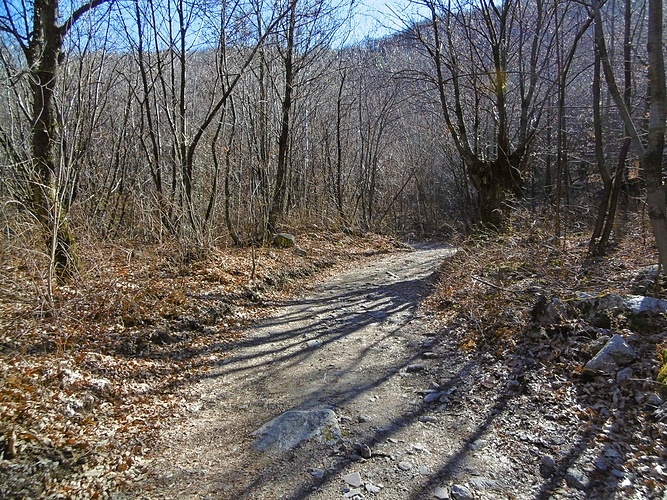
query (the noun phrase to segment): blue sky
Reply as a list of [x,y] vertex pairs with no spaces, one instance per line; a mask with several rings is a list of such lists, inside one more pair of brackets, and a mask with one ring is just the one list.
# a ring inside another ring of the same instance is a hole
[[357,41],[367,36],[372,38],[381,37],[390,33],[406,27],[401,21],[400,17],[406,18],[417,11],[417,7],[408,0],[360,0],[360,4],[357,7],[357,14],[352,22],[353,26],[352,41]]

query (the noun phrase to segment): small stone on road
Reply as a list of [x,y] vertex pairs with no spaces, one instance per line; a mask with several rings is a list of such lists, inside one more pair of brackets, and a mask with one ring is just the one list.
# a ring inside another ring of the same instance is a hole
[[374,493],[372,494],[378,493],[381,491],[381,487],[378,485],[374,484],[370,482],[366,482],[364,486],[365,486],[365,489],[370,493]]
[[324,476],[325,472],[323,469],[317,468],[310,468],[306,471],[311,475],[317,479],[322,479]]
[[363,483],[361,478],[360,473],[355,471],[356,472],[350,473],[348,474],[343,476],[343,480],[348,484],[354,488],[356,488],[360,487]]
[[412,463],[411,463],[408,461],[402,461],[398,463],[399,470],[400,469],[406,471],[410,470],[412,467]]
[[590,482],[587,476],[580,470],[573,467],[568,469],[565,475],[565,479],[568,486],[579,490],[584,491],[588,489]]
[[434,497],[440,500],[449,500],[450,496],[448,490],[442,487],[438,487],[434,490],[433,495]]
[[471,491],[466,486],[458,484],[452,485],[452,497],[457,500],[472,500],[474,497]]

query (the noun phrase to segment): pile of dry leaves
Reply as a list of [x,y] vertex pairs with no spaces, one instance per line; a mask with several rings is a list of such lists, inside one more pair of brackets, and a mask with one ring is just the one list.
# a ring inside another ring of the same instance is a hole
[[310,277],[357,259],[397,250],[401,243],[371,233],[359,238],[333,232],[299,235],[299,250],[266,248],[212,248],[204,252],[187,251],[176,244],[149,245],[85,242],[81,243],[82,273],[74,282],[49,288],[39,257],[29,260],[6,244],[2,251],[3,269],[0,280],[0,498],[52,496],[96,498],[143,474],[142,457],[160,424],[184,409],[185,401],[176,396],[178,387],[194,380],[226,356],[246,324],[270,313],[273,304],[307,284]]

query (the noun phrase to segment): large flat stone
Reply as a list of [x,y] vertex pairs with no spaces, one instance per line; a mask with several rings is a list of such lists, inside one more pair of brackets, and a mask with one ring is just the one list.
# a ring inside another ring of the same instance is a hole
[[261,452],[272,451],[286,451],[293,448],[302,442],[323,434],[327,440],[337,439],[341,437],[341,433],[335,411],[328,409],[314,409],[303,411],[288,411],[268,422],[251,435],[259,437],[253,444],[254,449]]

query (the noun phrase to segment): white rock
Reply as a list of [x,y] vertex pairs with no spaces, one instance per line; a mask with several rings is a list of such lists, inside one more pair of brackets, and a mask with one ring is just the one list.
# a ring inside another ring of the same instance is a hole
[[667,311],[667,301],[661,300],[654,297],[648,297],[637,295],[629,295],[624,297],[625,303],[632,313],[637,314],[648,312],[660,313]]
[[585,473],[575,467],[572,467],[566,471],[565,478],[566,484],[570,487],[581,491],[585,491],[590,487],[590,482],[588,478]]
[[447,489],[440,487],[438,487],[434,490],[433,495],[434,497],[440,500],[448,500],[451,498]]
[[411,463],[408,461],[402,461],[398,463],[399,470],[400,469],[406,471],[410,470],[412,467],[412,463]]
[[470,478],[469,483],[470,485],[479,490],[494,489],[498,488],[498,482],[492,479],[484,477],[478,476]]
[[621,336],[616,333],[607,343],[584,367],[584,371],[591,373],[596,373],[600,372],[609,374],[620,365],[628,364],[637,359],[637,355],[633,348],[629,346]]
[[363,498],[362,495],[361,489],[357,488],[354,488],[349,491],[345,493],[344,492],[344,497],[347,498],[352,499],[356,499]]
[[452,486],[451,494],[453,498],[457,500],[471,500],[474,498],[473,493],[465,486],[457,484]]
[[415,452],[424,453],[429,453],[429,451],[423,444],[419,443],[415,443],[412,447],[412,448]]
[[632,482],[629,478],[625,478],[620,484],[621,488],[625,489],[629,489],[634,487]]
[[329,409],[315,409],[306,411],[287,411],[264,425],[252,434],[259,437],[253,445],[254,450],[263,452],[273,450],[285,451],[291,449],[301,442],[323,434],[328,440],[338,439],[342,436],[335,412]]
[[76,371],[68,369],[63,369],[61,377],[61,388],[67,388],[83,380],[83,375]]
[[355,471],[355,472],[347,474],[343,476],[343,480],[348,484],[354,488],[358,488],[358,487],[362,486],[363,482],[362,480],[359,472]]
[[378,485],[374,484],[370,482],[366,482],[364,486],[365,486],[365,489],[370,493],[374,493],[372,494],[378,493],[381,491],[381,487]]
[[310,468],[306,471],[310,474],[317,479],[321,479],[325,476],[325,472],[323,469],[317,468]]

